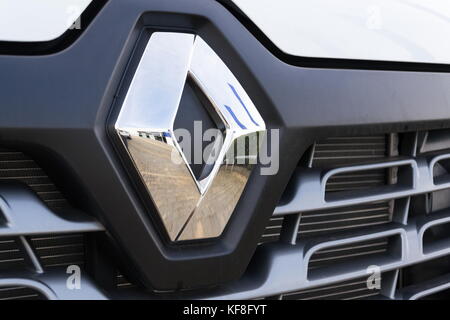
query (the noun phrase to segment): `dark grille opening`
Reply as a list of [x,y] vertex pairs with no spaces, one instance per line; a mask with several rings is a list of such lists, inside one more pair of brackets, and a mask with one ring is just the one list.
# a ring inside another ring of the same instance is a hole
[[433,169],[434,182],[435,184],[439,184],[448,183],[450,180],[450,172],[449,174],[450,168],[450,159],[439,160],[434,166]]
[[39,166],[35,161],[23,153],[17,151],[0,148],[0,181],[18,181],[28,185],[51,209],[59,209],[68,207],[68,202],[61,193],[55,186],[47,175]]
[[18,241],[18,238],[0,238],[0,272],[7,271],[13,271],[22,270],[27,267],[26,259],[26,255],[22,251],[22,247]]
[[56,235],[42,235],[30,237],[29,239],[36,252],[41,264],[44,268],[61,267],[72,265],[76,265],[81,266],[85,264],[85,238],[83,234],[60,234]]
[[428,300],[446,300],[450,299],[450,291],[447,285],[450,279],[450,256],[445,256],[443,257],[434,259],[403,268],[399,270],[397,285],[396,284],[398,292],[413,292],[420,295],[419,299]]
[[400,269],[398,288],[409,287],[407,286],[415,285],[432,280],[446,274],[450,273],[450,256],[445,256],[440,258],[434,259],[414,265]]
[[424,254],[434,250],[444,249],[450,246],[450,222],[447,222],[429,227],[425,232],[423,236],[423,248]]
[[420,140],[417,146],[418,148],[418,153],[422,154],[427,153],[439,151],[444,151],[450,148],[450,129],[443,129],[441,130],[434,130],[420,133]]
[[367,282],[367,278],[360,278],[358,279],[354,279],[347,281],[314,288],[286,294],[282,296],[282,300],[349,300],[369,298],[380,294],[380,289],[369,289]]
[[12,286],[10,287],[0,287],[0,300],[46,300],[45,296],[43,294],[36,290],[28,287],[20,286]]

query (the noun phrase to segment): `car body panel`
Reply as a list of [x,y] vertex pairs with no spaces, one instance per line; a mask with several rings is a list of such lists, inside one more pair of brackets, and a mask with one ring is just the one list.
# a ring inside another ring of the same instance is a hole
[[324,0],[286,0],[282,1],[260,0],[231,0],[282,52],[295,56],[322,58],[353,59],[446,64],[450,63],[450,42],[446,40],[450,38],[450,2],[443,0],[430,0],[425,2],[417,0],[346,0],[342,1]]

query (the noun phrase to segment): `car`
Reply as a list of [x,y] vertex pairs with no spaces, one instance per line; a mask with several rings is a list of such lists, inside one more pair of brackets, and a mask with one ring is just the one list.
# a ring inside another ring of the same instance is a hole
[[[0,82],[1,86],[0,147],[0,299],[80,300],[127,299],[226,299],[261,300],[252,305],[232,305],[232,314],[257,313],[268,300],[402,300],[450,299],[450,4],[440,0],[341,0],[255,0],[6,0],[0,2]],[[216,315],[217,307],[191,304],[186,313]]]

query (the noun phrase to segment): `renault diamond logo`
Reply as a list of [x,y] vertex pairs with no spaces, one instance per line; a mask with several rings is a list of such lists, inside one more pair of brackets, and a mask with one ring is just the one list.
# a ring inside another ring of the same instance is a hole
[[[154,203],[172,241],[217,237],[222,233],[243,191],[258,153],[260,140],[259,135],[265,132],[265,123],[247,94],[232,73],[214,51],[198,36],[181,33],[157,32],[152,34],[140,61],[122,106],[115,128],[142,179]],[[175,127],[177,116],[180,112],[180,102],[186,85],[194,87],[193,91],[199,91],[200,99],[215,126],[223,135],[215,138],[212,151],[207,154],[209,168],[201,174],[195,173]]]

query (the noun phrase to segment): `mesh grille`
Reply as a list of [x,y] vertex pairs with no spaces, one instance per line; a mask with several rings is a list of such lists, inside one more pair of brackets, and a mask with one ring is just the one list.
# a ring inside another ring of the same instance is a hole
[[0,148],[0,181],[19,181],[29,186],[50,208],[55,209],[64,208],[68,206],[68,202],[61,193],[55,186],[47,175],[38,165],[35,161],[21,152]]

